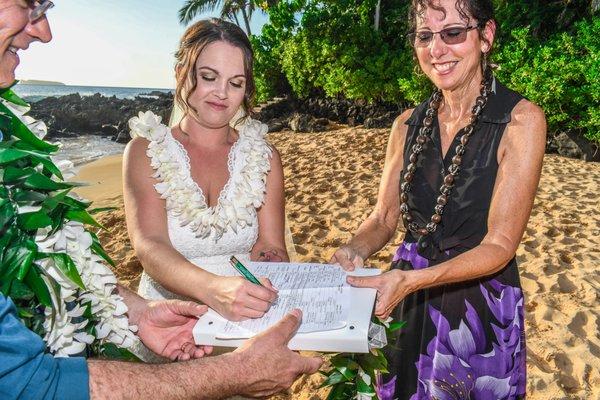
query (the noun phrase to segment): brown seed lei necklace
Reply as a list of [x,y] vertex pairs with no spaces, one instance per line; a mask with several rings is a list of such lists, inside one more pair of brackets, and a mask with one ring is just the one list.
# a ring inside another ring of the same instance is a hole
[[481,85],[480,95],[476,99],[468,125],[461,129],[457,134],[461,134],[460,141],[455,150],[455,154],[444,178],[433,214],[429,222],[423,228],[415,222],[408,206],[408,199],[417,165],[419,155],[423,150],[425,145],[431,138],[432,126],[443,97],[441,90],[436,90],[431,96],[423,123],[412,149],[403,179],[400,198],[401,202],[400,207],[404,224],[411,232],[419,234],[422,238],[436,231],[438,226],[441,221],[444,208],[448,201],[448,197],[453,187],[461,165],[465,147],[474,131],[480,115],[487,102],[491,88],[493,76],[489,70],[487,70]]

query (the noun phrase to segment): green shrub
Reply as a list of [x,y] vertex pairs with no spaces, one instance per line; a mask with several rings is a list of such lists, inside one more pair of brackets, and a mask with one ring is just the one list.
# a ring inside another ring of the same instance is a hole
[[[301,98],[317,94],[375,101],[382,100],[399,103],[417,104],[428,97],[433,87],[426,77],[416,72],[413,52],[406,40],[408,2],[397,0],[382,2],[380,30],[374,30],[373,17],[376,1],[343,0],[335,1],[297,0],[280,2],[269,9],[270,23],[264,26],[261,36],[253,38],[257,58],[256,73],[259,101],[290,92]],[[494,59],[502,67],[496,73],[502,82],[542,107],[546,114],[550,132],[575,131],[600,144],[600,16],[592,14],[597,11],[590,0],[575,0],[567,2],[511,1],[495,0],[500,27]]]
[[600,142],[600,121],[599,117],[600,93],[600,18],[596,17],[576,24],[573,36],[565,32],[555,34],[543,43],[529,34],[529,28],[516,29],[512,33],[512,40],[503,45],[496,57],[501,67],[497,74],[500,80],[544,109],[548,123],[549,132],[574,131],[581,131],[588,139]]

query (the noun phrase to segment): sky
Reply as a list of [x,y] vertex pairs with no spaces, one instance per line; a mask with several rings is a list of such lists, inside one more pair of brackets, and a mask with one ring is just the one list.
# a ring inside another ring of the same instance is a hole
[[[21,61],[16,75],[18,79],[29,79],[58,81],[70,85],[157,88],[173,88],[175,83],[174,74],[174,55],[179,40],[186,28],[178,22],[177,12],[185,0],[54,0],[55,6],[47,12],[54,39],[48,44],[33,43],[28,50],[19,53]],[[253,33],[258,33],[269,17],[257,10],[253,15],[251,27]],[[218,11],[212,14],[204,14],[196,18],[217,16]]]

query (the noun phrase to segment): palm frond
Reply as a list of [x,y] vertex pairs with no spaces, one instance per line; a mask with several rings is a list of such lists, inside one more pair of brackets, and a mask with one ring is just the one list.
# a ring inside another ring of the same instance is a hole
[[186,25],[190,22],[199,14],[212,11],[219,7],[222,2],[221,0],[187,0],[179,11],[178,15],[180,23]]
[[233,16],[234,15],[239,11],[240,7],[239,1],[233,0],[225,0],[221,9],[221,18],[227,18],[231,20]]

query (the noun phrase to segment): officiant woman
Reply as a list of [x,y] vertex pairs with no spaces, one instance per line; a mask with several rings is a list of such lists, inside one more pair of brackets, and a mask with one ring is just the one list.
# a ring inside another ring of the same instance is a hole
[[545,145],[546,126],[544,114],[540,108],[506,87],[494,77],[489,61],[497,29],[492,2],[488,0],[413,0],[409,16],[411,32],[408,36],[420,68],[435,87],[430,97],[414,109],[408,110],[397,118],[392,128],[376,207],[348,243],[337,250],[332,259],[350,271],[383,247],[393,237],[400,217],[406,230],[406,235],[394,258],[391,270],[377,277],[348,279],[354,286],[377,288],[376,315],[408,322],[388,349],[390,375],[382,377],[384,398],[415,399],[512,399],[525,397],[526,369],[523,297],[515,255],[529,217],[540,175]]

